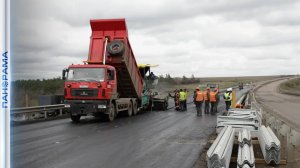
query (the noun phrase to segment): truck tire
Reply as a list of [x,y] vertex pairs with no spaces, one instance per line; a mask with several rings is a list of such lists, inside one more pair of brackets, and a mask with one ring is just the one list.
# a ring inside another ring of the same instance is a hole
[[107,49],[110,55],[122,55],[124,53],[125,47],[123,42],[119,40],[115,40],[113,41],[107,45]]
[[75,115],[77,116],[71,116],[71,118],[72,122],[77,123],[81,122],[80,121],[81,116],[79,115]]
[[110,109],[109,114],[105,114],[105,120],[109,122],[113,121],[115,117],[116,113],[115,112],[115,105],[112,103],[110,103]]
[[132,116],[133,112],[133,104],[134,103],[130,102],[127,112],[127,114],[125,114],[129,117]]

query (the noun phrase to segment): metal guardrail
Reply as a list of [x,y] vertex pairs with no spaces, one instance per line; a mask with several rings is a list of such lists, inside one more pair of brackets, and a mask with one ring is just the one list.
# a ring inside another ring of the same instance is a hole
[[252,143],[251,142],[251,135],[249,130],[245,129],[243,129],[243,130],[239,132],[238,138],[239,144],[238,154],[237,161],[237,167],[240,168],[248,167],[253,168],[255,167],[255,160]]
[[245,129],[243,129],[243,130],[239,132],[238,139],[239,145],[243,147],[245,144],[251,145],[251,135],[249,130]]
[[207,163],[208,168],[223,167],[228,168],[229,166],[231,156],[234,140],[234,130],[231,126],[227,126],[225,127],[224,127],[216,139],[207,152]]
[[256,110],[250,109],[229,109],[228,114],[227,116],[218,116],[217,119],[217,132],[219,132],[219,128],[221,128],[225,126],[232,126],[232,127],[237,129],[237,131],[242,130],[240,129],[246,128],[253,131],[258,129],[261,124],[261,119]]
[[259,130],[259,134],[258,138],[265,161],[269,164],[273,161],[277,164],[279,164],[280,160],[281,148],[281,144],[277,137],[276,136],[270,128],[271,127],[266,128],[266,127],[262,125]]
[[48,118],[48,114],[55,112],[53,111],[59,110],[59,116],[63,116],[63,110],[65,107],[65,105],[63,104],[56,104],[58,105],[54,105],[36,106],[31,107],[13,108],[11,110],[11,117],[13,121],[23,121],[36,119],[41,118],[47,119]]

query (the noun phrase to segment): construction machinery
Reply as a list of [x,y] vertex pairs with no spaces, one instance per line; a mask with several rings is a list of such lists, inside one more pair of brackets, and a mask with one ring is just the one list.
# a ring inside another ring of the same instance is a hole
[[[81,116],[92,115],[98,117],[104,118],[109,121],[114,120],[118,113],[123,112],[128,116],[131,116],[136,114],[143,109],[149,109],[155,105],[153,102],[155,95],[147,85],[146,74],[149,70],[143,71],[143,68],[139,68],[137,63],[128,38],[128,34],[125,19],[103,19],[99,20],[91,20],[90,23],[92,31],[90,42],[88,58],[82,65],[71,65],[62,71],[63,79],[66,80],[64,85],[65,105],[69,110],[73,122],[79,122]],[[167,99],[161,99],[164,101]]]

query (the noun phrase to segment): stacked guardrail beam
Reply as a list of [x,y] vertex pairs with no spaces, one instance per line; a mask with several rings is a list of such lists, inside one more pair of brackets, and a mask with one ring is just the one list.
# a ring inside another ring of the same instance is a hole
[[229,166],[232,150],[233,145],[234,141],[234,130],[231,126],[227,126],[222,129],[222,130],[212,145],[207,152],[207,163],[208,168],[219,168],[223,167],[228,168]]
[[259,127],[261,123],[261,119],[260,118],[257,114],[257,111],[252,109],[230,109],[227,116],[218,116],[217,119],[217,128],[218,128],[230,125],[231,126],[235,128],[241,129],[246,128],[250,130],[258,130]]
[[253,168],[255,167],[255,159],[253,149],[253,147],[251,143],[251,135],[249,130],[245,129],[243,129],[243,130],[239,132],[238,141],[239,141],[239,145],[237,161],[237,168],[242,168],[246,167]]
[[267,128],[263,125],[259,128],[258,138],[263,155],[266,162],[266,163],[270,164],[273,160],[275,163],[275,164],[279,164],[280,162],[280,155],[281,143],[273,132],[270,127],[267,127]]

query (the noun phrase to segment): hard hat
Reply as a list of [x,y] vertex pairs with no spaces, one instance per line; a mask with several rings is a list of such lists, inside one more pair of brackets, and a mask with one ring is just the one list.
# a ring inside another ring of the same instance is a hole
[[200,90],[200,88],[198,87],[196,87],[196,90]]
[[228,88],[227,91],[230,91],[228,92],[232,91],[232,88]]

